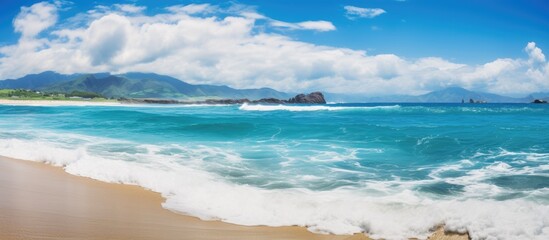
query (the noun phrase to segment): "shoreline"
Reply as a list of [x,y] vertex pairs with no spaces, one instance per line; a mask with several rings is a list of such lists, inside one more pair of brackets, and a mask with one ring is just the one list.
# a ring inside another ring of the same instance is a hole
[[[108,183],[67,173],[61,168],[38,162],[13,159],[0,156],[0,168],[3,172],[0,176],[0,191],[7,197],[0,198],[0,239],[36,239],[59,238],[116,239],[241,239],[278,239],[337,240],[370,240],[365,234],[346,235],[348,236],[317,234],[310,232],[304,227],[293,226],[281,227],[257,226],[243,226],[217,221],[204,221],[197,218],[170,211],[160,206],[165,199],[158,193],[150,191],[138,186]],[[427,239],[434,240],[469,240],[468,234],[445,233],[441,226]]]
[[292,226],[286,227],[242,226],[216,221],[204,221],[197,218],[176,213],[160,207],[164,199],[158,194],[138,186],[108,183],[68,174],[61,168],[37,162],[18,160],[0,156],[0,168],[3,172],[0,176],[0,190],[3,196],[0,200],[0,239],[48,239],[75,238],[98,239],[240,239],[307,239],[330,240],[353,240],[368,239],[365,235],[343,236],[314,234],[302,227]]
[[13,99],[0,99],[0,105],[24,106],[121,106],[122,104],[117,101],[95,101],[73,100],[35,100],[23,99],[19,100]]
[[[202,239],[206,240],[225,239],[278,239],[337,240],[372,240],[364,234],[360,233],[353,235],[337,235],[315,234],[302,227],[294,226],[280,227],[258,226],[243,226],[217,221],[206,221],[164,209],[161,205],[165,199],[158,193],[150,191],[138,186],[102,182],[94,179],[69,174],[61,168],[38,162],[14,159],[0,156],[0,190],[3,196],[0,200],[0,239],[28,239],[71,238],[102,239]],[[445,233],[441,226],[427,239],[434,240],[469,240],[468,234]]]

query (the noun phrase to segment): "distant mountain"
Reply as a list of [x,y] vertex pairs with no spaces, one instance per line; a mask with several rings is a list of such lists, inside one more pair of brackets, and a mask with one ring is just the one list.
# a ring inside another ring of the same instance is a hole
[[47,86],[52,84],[69,81],[75,77],[79,75],[77,74],[69,75],[65,75],[50,71],[49,71],[38,74],[30,74],[18,79],[8,79],[0,81],[0,89],[4,89],[8,88],[15,89],[39,89]]
[[187,96],[216,96],[224,98],[232,98],[230,99],[242,98],[257,99],[269,97],[283,99],[288,98],[296,94],[291,94],[280,92],[270,88],[250,89],[235,89],[227,86],[209,85],[204,84],[196,85],[189,84],[174,78],[167,76],[150,73],[128,73],[119,75],[130,79],[143,80],[152,80],[152,79],[167,83],[173,87],[179,92]]
[[103,77],[92,74],[85,74],[87,75],[82,75],[71,81],[54,84],[40,89],[41,90],[49,92],[64,92],[69,93],[75,91],[93,92],[108,97],[121,98],[119,97],[136,98],[178,98],[185,97],[185,95],[180,93],[169,84],[159,81],[147,79],[140,80],[130,79],[114,75],[110,75]]
[[414,96],[410,95],[399,95],[375,97],[370,97],[358,95],[333,94],[327,93],[326,97],[328,101],[343,102],[375,102],[414,103],[459,103],[463,100],[467,102],[471,99],[478,101],[485,101],[489,103],[526,103],[531,102],[535,99],[549,99],[549,93],[535,93],[523,98],[515,98],[489,93],[472,91],[458,87],[450,87],[448,88],[431,92],[426,94]]
[[[54,92],[70,93],[74,91],[97,93],[107,97],[118,98],[122,97],[131,98],[159,98],[182,99],[201,97],[206,98],[220,98],[237,99],[246,98],[253,100],[264,98],[288,99],[296,94],[286,93],[267,88],[253,89],[236,89],[226,86],[199,84],[190,84],[172,77],[158,74],[133,72],[122,74],[113,75],[109,73],[79,74],[66,75],[49,71],[38,74],[31,74],[18,79],[0,80],[0,89],[6,88],[17,89],[27,89]],[[399,95],[376,97],[372,97],[356,94],[343,94],[325,93],[326,100],[330,102],[408,102],[423,103],[427,102],[438,103],[458,103],[463,100],[467,102],[471,99],[478,101],[485,101],[489,103],[522,103],[531,102],[535,99],[549,100],[549,93],[543,92],[533,93],[523,98],[515,98],[483,92],[470,91],[459,87],[451,87],[417,96],[405,95]]]
[[525,101],[527,101],[531,102],[536,99],[540,99],[542,100],[549,101],[549,92],[535,92],[537,93],[532,93],[525,98]]
[[423,95],[417,96],[418,102],[425,102],[444,103],[461,102],[462,100],[467,101],[470,99],[489,102],[494,103],[511,103],[520,102],[523,100],[489,93],[469,91],[463,88],[457,87],[451,87],[442,90],[436,91],[431,92]]
[[84,74],[65,75],[53,72],[44,72],[44,73],[28,75],[18,79],[0,81],[0,88],[7,88],[28,89],[55,92],[62,92],[69,93],[75,91],[93,92],[108,97],[121,98],[119,97],[134,98],[178,98],[178,99],[199,97],[216,98],[229,98],[233,99],[240,98],[256,99],[265,98],[272,98],[287,99],[293,95],[268,88],[252,89],[235,89],[227,86],[205,85],[207,84],[195,85],[187,83],[172,77],[150,73],[139,73],[135,72],[116,75],[112,75],[108,73]]

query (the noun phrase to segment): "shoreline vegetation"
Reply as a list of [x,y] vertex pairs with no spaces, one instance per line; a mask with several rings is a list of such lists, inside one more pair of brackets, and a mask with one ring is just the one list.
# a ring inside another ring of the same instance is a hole
[[[46,71],[39,73],[26,75],[20,78],[0,80],[0,98],[3,92],[16,89],[46,95],[51,94],[53,98],[75,94],[78,96],[94,94],[113,100],[122,98],[133,99],[176,99],[186,101],[203,101],[207,99],[249,99],[253,100],[265,98],[287,99],[294,96],[295,92],[283,92],[267,87],[238,89],[223,85],[192,84],[170,76],[152,73],[132,72],[120,74],[102,73],[84,73],[62,74],[51,71]],[[517,95],[513,96],[499,95],[495,93],[477,91],[455,85],[418,95],[400,94],[396,92],[390,95],[370,96],[354,92],[334,93],[326,92],[324,93],[331,102],[360,103],[453,103],[468,102],[472,100],[476,103],[528,103],[549,101],[549,92],[532,92],[522,97]]]
[[[275,239],[340,240],[365,240],[370,239],[364,234],[349,235],[345,236],[313,233],[308,231],[303,227],[294,226],[282,227],[252,226],[242,226],[216,221],[204,221],[197,218],[175,213],[160,207],[164,199],[159,194],[137,186],[102,182],[88,178],[68,174],[61,168],[37,162],[18,160],[0,156],[0,168],[5,170],[0,176],[0,190],[10,198],[0,198],[0,239],[69,238],[106,239],[190,239],[197,240],[208,239],[212,240],[219,239]],[[469,240],[468,234],[445,233],[442,227],[437,227],[428,240]]]
[[[73,102],[91,102],[95,103],[102,102],[126,104],[167,104],[190,105],[201,105],[251,104],[326,104],[327,102],[323,93],[317,91],[307,94],[299,94],[288,99],[273,98],[273,97],[257,99],[239,98],[222,98],[214,96],[193,97],[181,99],[165,98],[129,98],[125,97],[113,98],[106,97],[96,92],[78,91],[73,91],[69,93],[63,92],[44,92],[26,89],[0,89],[0,101],[5,102],[4,104],[10,104],[8,100],[13,100],[13,104],[17,103],[14,101],[50,101],[63,104],[64,101]],[[460,103],[478,104],[485,104],[489,101],[470,98],[468,99],[462,98]],[[547,100],[535,98],[528,103],[539,104],[548,104]],[[80,104],[83,105],[97,105],[95,104]],[[443,103],[436,101],[432,103]],[[458,103],[460,102],[447,102],[450,103]],[[401,103],[395,102],[391,101],[391,103]],[[382,104],[387,102],[378,102]]]
[[78,91],[74,91],[70,93],[46,92],[37,91],[22,89],[0,89],[0,99],[25,100],[51,100],[74,101],[116,101],[116,99],[112,99],[106,98],[99,94],[91,92]]
[[210,105],[217,104],[241,104],[245,103],[260,104],[326,104],[326,100],[321,92],[314,92],[307,94],[299,94],[294,97],[288,99],[264,98],[257,100],[250,100],[246,98],[240,99],[201,99],[185,100],[163,99],[143,99],[129,98],[109,99],[95,93],[85,92],[73,92],[69,94],[61,93],[45,93],[37,91],[25,90],[14,90],[0,89],[0,103],[9,104],[15,104],[19,105],[27,103],[31,104],[36,103],[41,103],[44,101],[54,103],[110,103],[133,104],[181,104],[185,105],[200,104],[206,104]]

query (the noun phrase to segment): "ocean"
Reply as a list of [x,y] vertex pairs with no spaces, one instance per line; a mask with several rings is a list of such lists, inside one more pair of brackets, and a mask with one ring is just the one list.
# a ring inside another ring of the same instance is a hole
[[329,104],[323,105],[150,105],[104,106],[20,106],[0,105],[0,155],[20,159],[43,162],[64,167],[66,172],[108,182],[138,185],[162,194],[167,200],[162,207],[185,214],[244,225],[303,226],[314,232],[340,234],[363,232],[374,238],[399,239],[428,236],[433,227],[442,224],[449,230],[468,232],[473,239],[549,239],[549,105],[521,104]]

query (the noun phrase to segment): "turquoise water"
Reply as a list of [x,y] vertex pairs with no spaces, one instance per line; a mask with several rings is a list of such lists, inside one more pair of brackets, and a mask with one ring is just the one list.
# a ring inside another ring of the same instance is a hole
[[[63,165],[68,173],[92,177],[103,181],[136,184],[161,193],[167,198],[164,207],[206,219],[217,219],[245,225],[303,225],[316,232],[343,233],[366,232],[373,236],[397,239],[413,236],[427,236],[430,227],[444,223],[450,229],[470,232],[473,239],[549,239],[549,106],[527,104],[331,104],[314,106],[297,105],[285,106],[239,105],[217,106],[95,106],[81,107],[14,106],[0,105],[0,155]],[[522,225],[515,224],[518,218]]]

